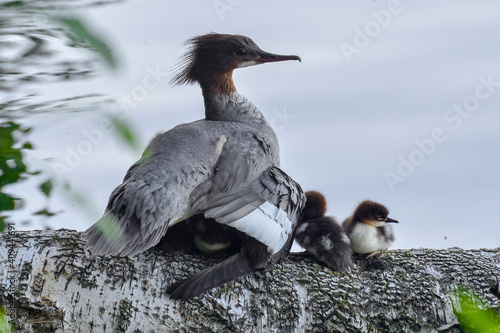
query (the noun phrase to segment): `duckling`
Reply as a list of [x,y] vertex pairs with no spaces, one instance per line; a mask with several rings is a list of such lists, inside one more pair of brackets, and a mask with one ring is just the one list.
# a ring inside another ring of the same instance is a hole
[[196,214],[183,223],[178,223],[172,226],[158,244],[153,247],[154,249],[171,253],[186,253],[201,252],[209,255],[221,252],[226,252],[232,254],[237,253],[241,249],[242,233],[237,230],[226,225],[217,223],[215,219],[206,218],[201,214]]
[[390,223],[398,223],[398,221],[387,216],[389,213],[387,208],[381,204],[370,200],[365,200],[359,204],[352,215],[342,222],[342,226],[350,240],[352,249],[355,253],[362,254],[370,254],[369,257],[374,256],[380,259],[388,248],[393,244],[395,237]]
[[295,231],[295,239],[300,246],[319,260],[327,265],[334,270],[343,272],[350,271],[352,264],[352,253],[349,239],[342,228],[333,217],[325,215],[327,209],[324,195],[316,191],[309,191],[305,193],[307,199],[302,217]]

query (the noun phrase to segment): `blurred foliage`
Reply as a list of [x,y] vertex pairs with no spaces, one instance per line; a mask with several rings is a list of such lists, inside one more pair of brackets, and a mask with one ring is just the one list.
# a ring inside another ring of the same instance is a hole
[[[0,231],[5,230],[9,221],[7,212],[17,210],[22,208],[24,204],[24,199],[10,194],[6,193],[4,187],[8,185],[18,183],[24,180],[29,176],[35,176],[40,174],[40,171],[29,172],[24,160],[24,150],[33,149],[33,145],[28,141],[25,141],[25,137],[30,133],[31,129],[22,126],[14,122],[5,122],[0,124]],[[40,186],[41,191],[47,198],[51,195],[52,181],[48,178]],[[55,214],[49,211],[47,207],[40,211],[46,211],[46,215],[51,216]]]
[[9,317],[6,312],[6,307],[2,304],[0,302],[0,332],[4,333],[15,332],[14,328],[9,322]]
[[19,146],[17,136],[28,133],[31,129],[25,129],[13,122],[0,124],[0,231],[4,231],[7,226],[7,217],[4,212],[18,209],[23,205],[23,200],[15,197],[9,194],[5,193],[3,188],[7,185],[15,183],[25,179],[27,173],[25,164],[24,164],[22,151],[25,149],[31,149],[32,145],[27,141]]
[[108,47],[99,36],[90,32],[90,30],[85,26],[81,20],[73,18],[58,17],[54,17],[54,20],[61,25],[66,30],[67,36],[73,40],[76,43],[97,53],[104,61],[109,68],[113,69],[117,69],[117,61]]
[[50,180],[45,182],[40,185],[40,189],[47,197],[51,195],[50,194],[53,188],[53,185],[51,181]]
[[2,7],[8,8],[15,7],[19,7],[24,5],[25,4],[21,1],[10,1],[12,2],[7,2],[3,4],[2,3]]
[[[118,63],[117,59],[104,41],[102,37],[95,33],[92,33],[90,29],[85,25],[81,19],[80,19],[57,16],[52,19],[61,25],[69,38],[78,46],[86,48],[98,54],[104,62],[107,67],[111,69],[118,69]],[[126,120],[111,114],[105,115],[111,122],[115,130],[115,133],[118,138],[128,146],[132,148],[136,151],[140,149],[140,142],[129,124]]]
[[108,215],[104,215],[100,220],[96,222],[95,226],[104,237],[111,241],[115,243],[120,242],[125,236],[123,231],[119,224],[114,220],[112,216]]
[[[41,2],[9,1],[0,4],[4,17],[10,19],[6,24],[0,16],[0,34],[10,34],[13,29],[19,30],[18,35],[26,34],[29,40],[40,41],[35,47],[13,59],[12,66],[22,68],[35,63],[49,75],[55,69],[51,67],[45,68],[47,58],[60,54],[60,49],[50,49],[51,44],[44,39],[58,38],[69,43],[69,47],[77,49],[87,49],[95,53],[108,69],[118,69],[117,59],[100,34],[92,31],[92,26],[88,26],[81,18],[64,16],[60,14],[72,8],[72,4],[64,2]],[[36,188],[46,199],[46,205],[32,214],[49,218],[57,214],[49,209],[49,198],[54,195],[54,190],[63,188],[65,183],[60,176],[49,176],[46,172],[30,170],[26,163],[26,153],[35,148],[27,139],[32,129],[28,127],[21,126],[11,112],[7,112],[9,103],[18,100],[14,99],[0,102],[0,232],[7,229],[13,211],[21,209],[25,206],[26,199],[6,192],[6,186],[20,183],[35,176],[41,179]],[[130,125],[124,118],[102,112],[101,116],[107,118],[114,127],[113,135],[132,149],[138,150],[141,145]],[[68,185],[63,196],[79,207],[84,213],[92,209],[88,198],[74,190],[68,190]],[[13,91],[18,91],[26,84],[32,82],[30,71],[19,80],[8,86]],[[77,73],[86,73],[91,71],[90,61],[81,60],[82,69]],[[63,77],[74,79],[86,76],[70,75],[75,66],[71,63],[67,70],[69,75]],[[23,110],[32,110],[34,106],[24,102]],[[44,23],[34,31],[30,25]],[[4,71],[0,67],[0,72],[17,74],[17,71]],[[89,110],[82,103],[77,110]],[[57,103],[51,110],[55,110],[57,105],[62,103]],[[61,66],[63,72],[67,67]],[[95,1],[96,6],[101,2]],[[26,58],[32,59],[26,62]],[[102,105],[98,109],[103,110]],[[76,95],[73,99],[80,97]],[[43,82],[43,78],[38,79]],[[39,103],[35,106],[43,105]]]
[[114,127],[116,136],[118,136],[126,145],[138,152],[141,148],[140,140],[138,139],[131,126],[127,122],[120,118],[112,115],[108,115],[108,119],[110,120]]
[[497,310],[490,308],[483,302],[479,296],[465,288],[460,288],[453,293],[452,300],[453,311],[459,322],[461,327],[465,332],[472,333],[500,333],[500,316]]

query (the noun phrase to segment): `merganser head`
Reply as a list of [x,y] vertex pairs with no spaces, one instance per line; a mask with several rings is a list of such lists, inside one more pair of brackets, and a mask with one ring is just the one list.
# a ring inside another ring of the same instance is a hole
[[302,220],[309,220],[324,216],[327,209],[327,205],[326,200],[323,194],[319,192],[315,191],[309,191],[305,193],[307,201],[303,210],[302,215]]
[[301,61],[300,57],[293,55],[281,55],[269,53],[260,49],[253,40],[245,36],[224,34],[211,33],[205,35],[197,36],[190,39],[185,42],[188,47],[188,51],[183,56],[177,72],[171,82],[173,84],[191,84],[198,82],[204,90],[209,89],[213,93],[230,93],[236,90],[232,81],[232,73],[234,69],[244,67],[265,63],[292,60],[296,60]]
[[398,221],[388,217],[389,212],[387,208],[381,204],[370,200],[365,200],[359,204],[354,213],[354,220],[375,227],[381,227],[389,223],[398,223]]

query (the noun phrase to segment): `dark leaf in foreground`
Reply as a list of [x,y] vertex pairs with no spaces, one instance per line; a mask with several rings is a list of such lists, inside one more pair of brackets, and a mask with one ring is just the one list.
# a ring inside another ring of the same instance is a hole
[[116,69],[117,65],[117,61],[110,50],[100,37],[93,33],[79,20],[74,18],[57,17],[53,19],[62,25],[70,32],[69,37],[75,42],[84,44],[88,48],[94,51],[100,55],[108,66],[113,69]]

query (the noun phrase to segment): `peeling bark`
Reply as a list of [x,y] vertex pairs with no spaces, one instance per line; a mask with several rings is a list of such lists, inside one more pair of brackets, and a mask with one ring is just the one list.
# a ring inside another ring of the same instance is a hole
[[456,248],[441,250],[418,249],[389,251],[381,260],[362,257],[356,258],[354,270],[348,274],[339,274],[306,256],[292,256],[269,271],[257,272],[187,301],[172,301],[165,293],[166,287],[173,282],[186,277],[220,260],[201,255],[171,254],[155,251],[147,251],[134,258],[96,257],[85,251],[78,231],[60,230],[55,232],[37,231],[0,233],[0,298],[15,320],[15,328],[19,332],[280,332],[460,332],[449,295],[458,286],[464,286],[480,294],[489,307],[500,308],[499,280],[500,274],[500,249],[465,250]]

